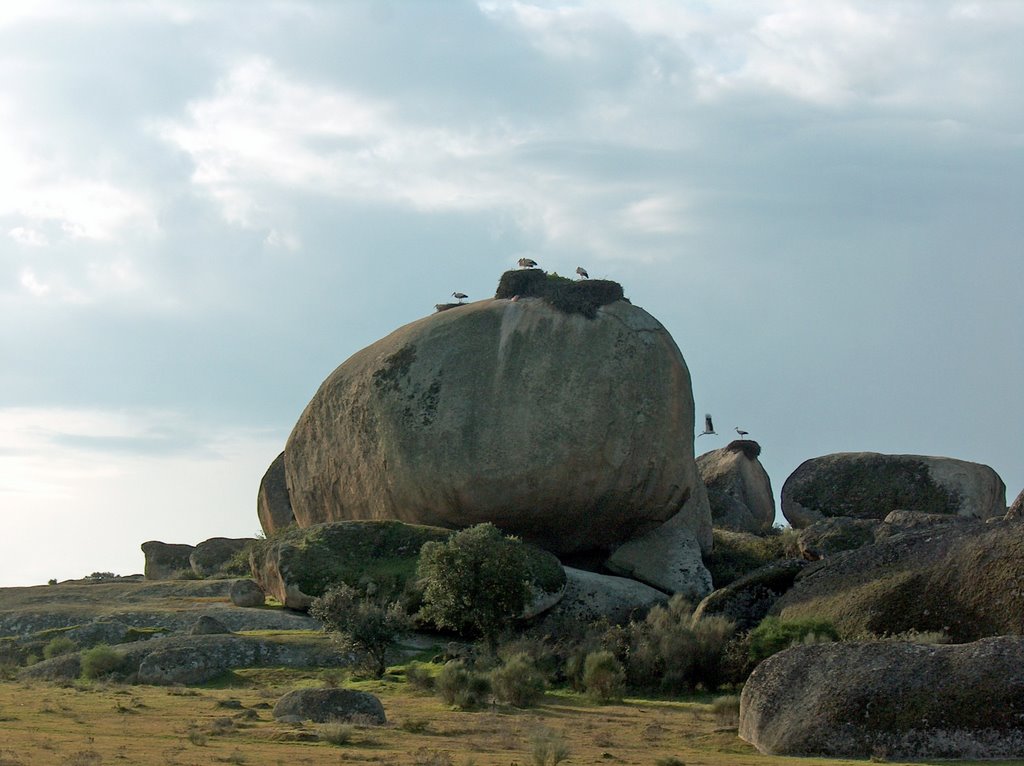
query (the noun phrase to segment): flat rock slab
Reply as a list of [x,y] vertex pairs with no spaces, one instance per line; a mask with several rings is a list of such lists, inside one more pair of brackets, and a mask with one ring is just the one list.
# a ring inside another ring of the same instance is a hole
[[794,647],[771,657],[756,668],[742,690],[739,735],[764,754],[842,758],[883,757],[887,760],[938,758],[967,759],[1019,758],[1024,751],[1024,636],[1003,636],[961,645],[932,646],[894,642],[839,643]]

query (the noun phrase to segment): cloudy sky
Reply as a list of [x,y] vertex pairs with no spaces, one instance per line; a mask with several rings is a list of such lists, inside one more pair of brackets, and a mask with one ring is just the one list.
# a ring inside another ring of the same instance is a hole
[[141,572],[145,539],[179,542],[255,534],[257,484],[321,379],[349,355],[461,290],[475,299],[492,295],[500,275],[524,255],[563,275],[584,264],[592,276],[614,279],[672,332],[691,369],[698,414],[714,413],[721,436],[700,439],[699,451],[725,445],[735,424],[759,441],[776,491],[802,460],[831,452],[865,450],[950,456],[990,464],[1004,478],[1011,501],[1024,485],[1024,252],[1024,2],[1004,2],[691,2],[683,0],[265,2],[39,0],[0,5],[0,566],[0,585],[29,584],[105,571]]

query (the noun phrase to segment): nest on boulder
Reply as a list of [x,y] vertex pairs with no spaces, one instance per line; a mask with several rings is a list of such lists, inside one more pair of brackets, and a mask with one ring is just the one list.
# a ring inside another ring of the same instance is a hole
[[747,458],[752,460],[757,458],[760,454],[761,450],[760,446],[755,440],[741,439],[730,442],[725,449],[729,451],[742,452]]
[[618,283],[610,280],[584,280],[578,281],[552,274],[547,274],[538,268],[507,271],[502,275],[495,296],[498,300],[516,297],[539,297],[553,307],[567,314],[578,313],[590,319],[595,318],[599,307],[624,299],[623,287]]

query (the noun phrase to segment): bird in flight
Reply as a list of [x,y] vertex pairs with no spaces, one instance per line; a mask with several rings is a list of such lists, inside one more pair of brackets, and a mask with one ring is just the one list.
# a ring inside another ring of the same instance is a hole
[[582,279],[589,279],[589,275],[587,271],[580,266],[576,267],[576,274]]
[[698,437],[706,435],[718,435],[714,428],[711,414],[705,414],[705,421],[704,430]]
[[735,430],[739,435],[741,439],[745,437],[749,434],[749,432],[741,429],[739,427],[735,427]]
[[536,261],[529,258],[523,257],[518,260],[518,264],[520,268],[534,268],[538,265]]
[[464,299],[468,298],[469,296],[461,292],[453,292],[452,295],[458,300],[461,305]]

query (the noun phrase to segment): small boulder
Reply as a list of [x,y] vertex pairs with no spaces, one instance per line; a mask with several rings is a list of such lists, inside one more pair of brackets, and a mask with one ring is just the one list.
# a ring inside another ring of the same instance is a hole
[[224,624],[215,618],[208,615],[202,615],[196,622],[190,630],[189,634],[194,636],[201,635],[209,635],[230,634],[231,632]]
[[147,541],[140,546],[145,556],[145,579],[150,580],[181,579],[186,575],[191,576],[192,570],[190,558],[195,546],[184,544],[170,544],[159,541]]
[[735,623],[738,631],[751,630],[761,622],[778,599],[792,587],[797,576],[807,565],[806,561],[798,559],[787,559],[770,563],[711,593],[698,604],[694,612],[695,619],[713,615],[722,616]]
[[808,561],[815,561],[842,551],[854,549],[875,542],[875,533],[882,523],[874,519],[858,519],[847,517],[826,518],[800,530],[797,540],[801,556]]
[[250,579],[241,579],[232,584],[229,595],[232,604],[239,607],[251,608],[264,606],[266,598],[265,593],[255,581]]
[[546,613],[545,619],[549,618],[556,622],[561,619],[569,619],[582,623],[588,623],[603,618],[614,624],[625,624],[632,618],[641,616],[657,604],[667,603],[669,596],[663,592],[631,579],[604,575],[565,566],[566,581],[565,592],[560,602]]
[[701,548],[693,534],[683,527],[674,525],[670,521],[658,528],[619,547],[605,562],[605,566],[614,573],[640,581],[667,593],[679,593],[692,602],[702,599],[713,590],[711,574],[703,564]]
[[1002,636],[961,645],[924,645],[896,642],[834,643],[794,647],[768,658],[756,668],[742,690],[738,735],[764,754],[858,759],[881,756],[887,760],[954,759],[1012,759],[1024,752],[1024,637]]
[[[195,574],[200,577],[208,577],[220,574],[229,573],[232,559],[243,550],[252,538],[234,538],[214,537],[197,544],[189,556],[190,565]],[[231,574],[240,574],[241,572],[235,571]]]
[[288,492],[285,475],[285,455],[283,450],[272,463],[261,480],[257,501],[257,513],[263,532],[268,537],[281,530],[296,523]]
[[943,457],[862,453],[837,453],[807,460],[786,480],[781,492],[782,512],[794,528],[803,528],[826,517],[844,516],[882,520],[893,510],[902,509],[985,519],[1006,514],[1005,485],[993,469],[985,465]]
[[696,460],[698,471],[707,489],[713,525],[717,528],[756,533],[764,532],[773,526],[775,519],[775,504],[770,479],[758,459],[761,450],[757,442],[750,440],[735,440],[724,448],[701,454]]
[[302,720],[310,720],[320,723],[332,721],[357,721],[364,724],[381,725],[387,724],[383,706],[377,697],[369,693],[337,688],[296,689],[285,695],[278,701],[273,710],[274,718],[280,720],[290,716],[295,716]]

